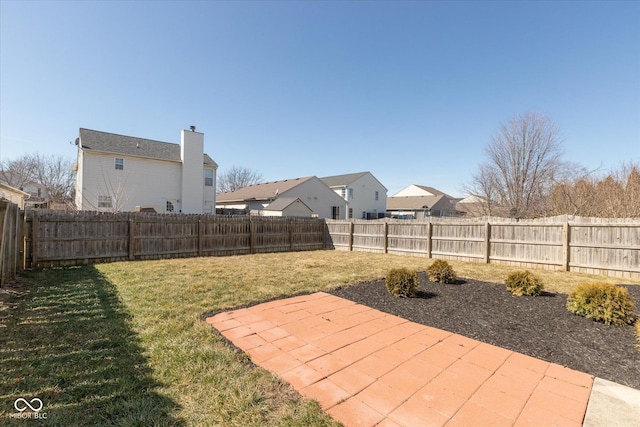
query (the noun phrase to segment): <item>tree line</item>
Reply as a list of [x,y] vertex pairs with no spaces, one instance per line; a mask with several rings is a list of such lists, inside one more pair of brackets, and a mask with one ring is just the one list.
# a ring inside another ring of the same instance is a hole
[[598,171],[588,171],[584,166],[564,160],[559,126],[547,116],[535,113],[528,113],[513,117],[501,124],[485,148],[486,160],[480,164],[470,183],[466,184],[465,189],[468,194],[475,196],[477,208],[474,213],[485,215],[507,215],[516,218],[528,218],[566,214],[582,216],[605,217],[640,217],[640,165],[631,162],[625,163],[603,175]]

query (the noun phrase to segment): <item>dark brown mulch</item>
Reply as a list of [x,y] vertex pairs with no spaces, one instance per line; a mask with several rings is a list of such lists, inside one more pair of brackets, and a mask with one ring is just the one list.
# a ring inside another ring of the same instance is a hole
[[[447,285],[430,282],[422,272],[417,298],[395,298],[388,293],[384,285],[384,280],[362,283],[333,290],[333,294],[412,321],[452,332],[561,365],[640,390],[640,350],[636,346],[637,340],[633,326],[609,326],[570,313],[566,308],[567,295],[548,293],[535,297],[515,297],[504,286],[467,279]],[[636,315],[640,308],[640,286],[631,285],[626,287],[636,302]]]

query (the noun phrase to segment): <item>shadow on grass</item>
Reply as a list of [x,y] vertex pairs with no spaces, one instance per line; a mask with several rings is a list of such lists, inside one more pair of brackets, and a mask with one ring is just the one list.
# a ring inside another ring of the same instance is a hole
[[186,424],[172,415],[178,408],[177,403],[157,392],[161,385],[153,379],[137,335],[131,328],[131,317],[120,300],[116,288],[92,266],[73,268],[44,270],[32,272],[11,288],[0,290],[0,424],[25,426],[25,418],[35,419],[36,415],[28,408],[21,413],[13,407],[16,399],[40,399],[44,406],[37,414],[43,425],[124,425],[131,426],[166,425],[177,426]]

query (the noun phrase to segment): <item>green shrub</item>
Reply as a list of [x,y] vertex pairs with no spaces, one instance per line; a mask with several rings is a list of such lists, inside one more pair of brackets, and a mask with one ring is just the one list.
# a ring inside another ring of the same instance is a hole
[[634,309],[634,303],[633,299],[629,294],[626,288],[602,282],[588,282],[576,286],[569,295],[567,301],[567,309],[571,312],[606,324],[621,325],[633,323],[635,317],[633,313]]
[[446,283],[455,283],[457,279],[457,275],[451,266],[444,260],[438,259],[433,262],[432,265],[427,268],[427,273],[429,280],[433,282]]
[[543,288],[543,284],[540,277],[527,270],[525,271],[517,271],[510,274],[505,281],[507,290],[509,290],[513,295],[520,296],[526,295],[529,296],[541,295]]
[[418,277],[416,272],[405,268],[391,269],[387,274],[385,282],[385,285],[389,293],[397,297],[413,297],[417,294]]

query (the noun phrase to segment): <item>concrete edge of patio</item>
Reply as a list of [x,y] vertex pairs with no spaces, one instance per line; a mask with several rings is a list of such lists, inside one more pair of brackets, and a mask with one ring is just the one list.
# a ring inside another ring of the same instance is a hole
[[595,378],[583,424],[584,427],[606,427],[614,425],[619,426],[640,426],[640,391],[623,385],[599,378]]

